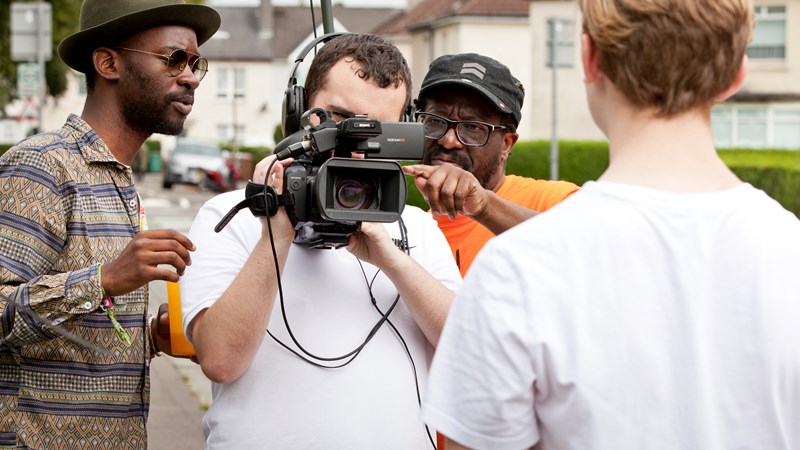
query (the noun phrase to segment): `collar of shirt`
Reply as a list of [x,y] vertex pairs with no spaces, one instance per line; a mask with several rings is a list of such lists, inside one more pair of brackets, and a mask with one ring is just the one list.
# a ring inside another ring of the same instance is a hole
[[73,129],[80,145],[80,151],[87,163],[100,162],[107,162],[121,164],[114,156],[106,144],[95,132],[83,118],[71,113],[66,123],[66,127]]

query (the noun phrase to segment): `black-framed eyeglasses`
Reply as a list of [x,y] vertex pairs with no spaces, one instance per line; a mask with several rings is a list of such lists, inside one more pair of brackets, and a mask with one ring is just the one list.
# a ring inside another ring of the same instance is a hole
[[424,136],[429,139],[438,140],[442,138],[450,128],[454,128],[456,136],[459,142],[465,146],[475,147],[484,146],[487,142],[492,131],[507,129],[507,126],[495,125],[478,121],[457,121],[448,119],[435,114],[417,111],[415,115],[418,122],[422,123],[423,127]]
[[177,49],[173,51],[168,55],[151,52],[135,49],[121,47],[117,47],[117,50],[122,50],[151,55],[163,59],[167,65],[167,71],[170,76],[177,77],[183,72],[188,65],[199,81],[203,79],[208,70],[208,63],[207,59],[197,54],[181,49]]

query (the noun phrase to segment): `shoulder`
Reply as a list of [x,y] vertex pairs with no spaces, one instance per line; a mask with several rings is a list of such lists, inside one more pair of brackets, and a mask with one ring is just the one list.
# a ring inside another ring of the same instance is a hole
[[749,184],[746,184],[737,190],[738,199],[737,204],[740,208],[743,218],[755,226],[759,226],[765,229],[771,230],[765,238],[774,239],[777,233],[796,244],[800,244],[800,219],[781,204],[762,190],[756,188]]
[[78,145],[75,139],[63,130],[59,130],[31,136],[21,141],[10,148],[3,154],[2,158],[3,164],[19,164],[39,166],[45,164],[51,163],[58,160],[64,160],[71,151],[78,149]]
[[546,210],[569,197],[580,189],[577,185],[567,181],[555,180],[543,180],[513,175],[507,175],[503,184],[496,193],[501,197],[519,204],[536,210],[541,212]]
[[546,180],[520,176],[518,175],[510,174],[506,176],[506,183],[516,188],[523,188],[547,190],[567,190],[573,192],[578,190],[579,186],[571,182],[562,180]]
[[245,189],[239,189],[219,194],[207,200],[203,207],[224,210],[226,211],[245,199]]
[[84,163],[80,154],[79,145],[74,137],[62,129],[57,131],[35,135],[27,138],[12,147],[0,157],[0,177],[15,179],[26,179],[33,182],[47,185],[52,184],[54,189],[63,182],[67,181],[71,178],[70,171]]
[[424,220],[427,218],[432,218],[432,216],[427,212],[416,206],[406,204],[404,208],[402,213],[402,217],[404,221],[419,220]]
[[403,223],[408,230],[418,234],[429,236],[429,235],[434,234],[437,236],[442,234],[436,221],[430,213],[412,205],[406,205],[401,216]]
[[[216,195],[205,202],[201,207],[197,214],[193,228],[198,224],[208,229],[213,230],[217,223],[230,212],[232,211],[234,207],[245,199],[245,189],[239,189]],[[236,213],[226,226],[226,230],[229,229],[250,228],[253,222],[257,223],[257,219],[246,206]]]

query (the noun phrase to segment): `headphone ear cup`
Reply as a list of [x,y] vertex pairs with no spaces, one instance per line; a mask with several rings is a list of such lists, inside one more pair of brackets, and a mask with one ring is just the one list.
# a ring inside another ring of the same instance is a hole
[[401,121],[402,122],[414,122],[415,120],[414,115],[414,111],[412,105],[408,104],[410,105],[407,105],[402,116]]
[[300,119],[305,110],[305,101],[304,86],[292,85],[286,89],[282,110],[282,126],[283,136],[286,137],[301,129]]

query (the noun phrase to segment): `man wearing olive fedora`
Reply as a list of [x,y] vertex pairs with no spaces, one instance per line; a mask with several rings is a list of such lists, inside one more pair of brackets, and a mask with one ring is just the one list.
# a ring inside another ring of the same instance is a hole
[[209,66],[197,49],[219,29],[220,17],[214,9],[177,0],[85,0],[80,13],[80,31],[62,40],[57,54],[70,68],[86,74],[87,96],[81,115],[70,115],[62,129],[29,137],[8,150],[0,159],[0,404],[0,448],[147,448],[146,424],[149,402],[149,366],[152,356],[171,349],[147,315],[149,281],[177,280],[189,263],[194,246],[188,238],[172,230],[146,230],[145,214],[133,183],[131,165],[138,149],[152,133],[179,135],[194,103],[194,94]]

